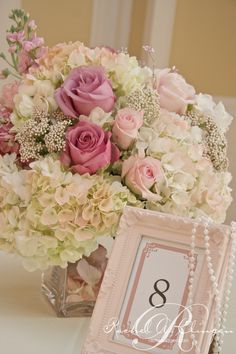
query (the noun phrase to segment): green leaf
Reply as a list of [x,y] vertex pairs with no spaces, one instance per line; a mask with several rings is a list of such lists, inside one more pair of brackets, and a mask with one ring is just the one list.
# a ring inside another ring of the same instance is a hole
[[10,72],[8,68],[6,68],[2,70],[2,74],[6,79],[10,74]]

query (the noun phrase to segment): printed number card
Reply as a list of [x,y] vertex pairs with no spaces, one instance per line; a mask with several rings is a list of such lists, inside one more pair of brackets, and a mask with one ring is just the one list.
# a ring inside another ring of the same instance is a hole
[[[197,225],[194,251],[190,246],[193,227],[193,220],[156,212],[127,207],[121,219],[118,235],[107,267],[91,321],[89,332],[82,353],[87,354],[114,354],[151,353],[166,354],[194,353],[208,354],[214,332],[215,304],[211,281],[208,272],[205,249],[203,225],[200,221]],[[224,281],[227,272],[230,247],[230,227],[223,225],[218,225],[210,223],[209,228],[211,261],[213,266],[216,280],[223,295]]]

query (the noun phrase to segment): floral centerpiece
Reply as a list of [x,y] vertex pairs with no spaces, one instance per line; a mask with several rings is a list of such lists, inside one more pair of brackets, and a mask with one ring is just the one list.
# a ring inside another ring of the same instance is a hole
[[[20,255],[29,270],[58,266],[64,268],[86,256],[87,260],[80,268],[80,275],[86,273],[86,266],[95,272],[95,280],[101,281],[101,273],[94,263],[89,263],[89,255],[97,249],[100,235],[114,236],[124,206],[129,205],[195,218],[205,214],[217,222],[223,222],[228,208],[231,202],[230,175],[228,168],[226,133],[232,118],[225,110],[222,103],[215,104],[210,95],[196,94],[195,89],[174,69],[152,69],[140,65],[137,59],[124,51],[116,51],[107,47],[89,48],[80,42],[59,44],[49,48],[44,45],[44,40],[36,35],[36,25],[23,10],[13,10],[9,17],[14,21],[6,37],[9,48],[9,57],[1,52],[0,57],[9,64],[0,74],[2,80],[11,76],[15,79],[3,86],[0,99],[0,249]],[[145,50],[153,56],[153,49],[144,45]]]

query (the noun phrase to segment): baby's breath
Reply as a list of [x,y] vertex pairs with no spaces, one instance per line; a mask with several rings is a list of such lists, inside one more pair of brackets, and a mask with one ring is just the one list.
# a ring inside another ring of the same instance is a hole
[[214,167],[217,171],[226,171],[228,167],[227,148],[227,141],[225,136],[219,129],[211,116],[208,116],[196,111],[188,111],[188,115],[191,120],[191,124],[194,126],[198,126],[205,131],[205,155],[211,160]]
[[138,111],[144,111],[144,120],[147,125],[151,125],[153,122],[159,118],[160,107],[159,100],[159,96],[157,92],[151,88],[147,87],[143,88],[141,88],[134,91],[127,97],[127,103],[129,107],[134,109]]
[[26,122],[22,127],[20,131],[16,137],[20,145],[20,154],[22,162],[28,162],[33,160],[38,159],[42,156],[44,156],[48,153],[58,152],[62,151],[65,147],[65,133],[67,129],[72,123],[71,118],[65,116],[62,112],[58,110],[50,114],[36,107],[33,117]]

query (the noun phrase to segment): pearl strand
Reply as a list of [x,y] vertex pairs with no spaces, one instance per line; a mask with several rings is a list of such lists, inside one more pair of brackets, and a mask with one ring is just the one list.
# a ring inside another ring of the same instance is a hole
[[[192,306],[193,304],[193,287],[195,271],[195,255],[196,237],[196,233],[198,225],[198,223],[196,222],[194,222],[192,230],[191,239],[190,251],[189,264],[189,270],[190,268],[189,275],[189,286],[188,290],[189,306]],[[198,345],[195,334],[191,332],[190,336],[192,341],[192,343],[196,350],[196,354],[200,354],[200,351],[198,347],[196,346]]]
[[213,346],[213,353],[217,354],[221,352],[222,348],[225,326],[226,319],[229,300],[230,300],[230,296],[232,285],[233,276],[235,260],[236,240],[236,223],[234,222],[231,223],[231,246],[229,259],[227,273],[226,277],[225,290],[223,298],[225,303],[222,303],[219,294],[219,287],[217,283],[211,260],[209,238],[209,224],[210,220],[209,219],[205,221],[204,233],[205,249],[208,269],[213,288],[213,292],[215,296],[216,305],[215,306],[215,326],[216,332],[214,341]]
[[224,302],[222,305],[220,322],[221,326],[220,330],[218,334],[218,349],[216,343],[214,343],[213,348],[213,353],[220,353],[222,348],[225,326],[225,325],[227,317],[227,311],[229,306],[230,296],[232,285],[233,277],[235,262],[236,240],[236,223],[232,221],[231,226],[231,246],[228,265],[226,280],[225,287],[224,297]]
[[209,233],[209,229],[210,219],[204,218],[204,240],[205,250],[207,265],[209,276],[211,281],[216,304],[215,305],[215,325],[214,327],[216,331],[213,347],[213,353],[217,353],[221,351],[220,339],[219,335],[220,331],[222,314],[221,307],[221,300],[219,294],[219,287],[216,279],[215,272],[213,268],[212,257],[211,258],[210,246],[209,239],[210,241]]

